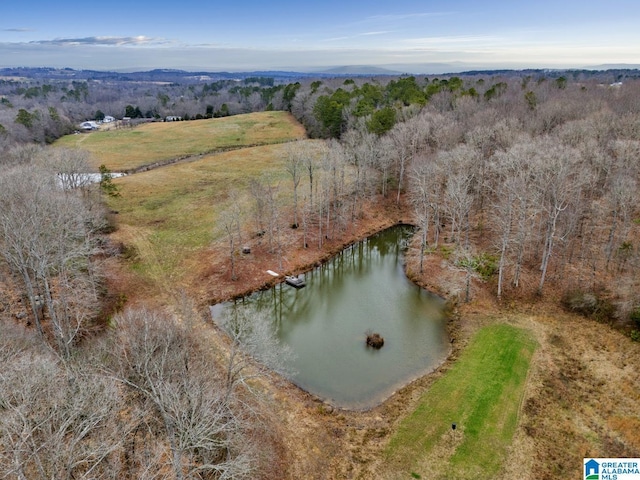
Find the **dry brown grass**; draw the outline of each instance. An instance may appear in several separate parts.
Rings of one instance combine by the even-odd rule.
[[[532,367],[529,387],[524,404],[520,430],[520,437],[512,454],[512,461],[526,460],[532,456],[541,461],[528,462],[529,468],[521,478],[579,478],[579,468],[583,457],[592,456],[600,457],[639,456],[638,439],[632,428],[639,422],[637,414],[640,404],[640,375],[636,367],[640,361],[640,345],[631,341],[621,333],[596,322],[562,312],[550,310],[548,314],[522,315],[516,320],[536,330],[541,346]],[[534,305],[532,309],[544,310],[544,305]]]
[[[178,122],[159,122],[147,123],[132,127],[126,127],[63,137],[56,142],[54,146],[85,149],[92,154],[94,167],[104,164],[112,171],[121,172],[156,163],[210,153],[216,151],[259,145],[279,143],[305,138],[305,130],[290,114],[283,112],[257,112],[248,114],[212,119]]]
[[[180,163],[113,180],[120,188],[120,197],[109,199],[109,206],[118,213],[114,216],[118,229],[112,236],[112,241],[124,244],[135,254],[131,260],[132,274],[139,279],[134,283],[153,287],[160,296],[169,291],[195,284],[201,277],[200,271],[217,262],[212,259],[212,242],[220,238],[221,233],[215,226],[219,214],[226,209],[231,201],[230,192],[236,191],[242,201],[248,202],[247,193],[249,180],[268,176],[271,182],[280,183],[284,196],[290,187],[283,167],[286,145],[279,144],[241,149],[207,156],[192,162]],[[218,254],[228,262],[228,253],[224,249]]]

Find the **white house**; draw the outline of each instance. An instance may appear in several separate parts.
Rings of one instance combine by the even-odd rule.
[[[102,122],[105,123],[110,123],[115,121],[115,118],[112,116],[107,115],[103,118]]]

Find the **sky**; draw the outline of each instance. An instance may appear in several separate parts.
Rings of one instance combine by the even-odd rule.
[[[81,2],[77,0],[0,0],[0,67],[29,66],[103,70],[136,71],[164,68],[198,71],[232,71],[277,70],[316,71],[339,66],[375,66],[410,73],[439,73],[478,69],[515,68],[579,68],[606,65],[640,65],[640,1],[512,0],[327,0],[319,1],[261,0],[102,0]]]

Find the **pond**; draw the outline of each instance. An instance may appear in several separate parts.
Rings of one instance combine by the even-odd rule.
[[[447,356],[449,349],[442,299],[420,288],[408,280],[403,271],[403,252],[412,232],[410,227],[397,226],[375,235],[344,250],[330,261],[303,275],[307,287],[296,289],[282,282],[269,290],[258,292],[243,300],[258,309],[269,309],[278,337],[293,350],[291,381],[303,389],[338,407],[352,409],[368,409],[380,403],[400,387],[437,367]],[[378,332],[384,339],[384,346],[378,350],[366,346],[367,332]],[[215,318],[234,305],[230,303],[212,306],[212,314]]]

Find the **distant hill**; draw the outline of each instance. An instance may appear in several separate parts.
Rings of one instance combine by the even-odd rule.
[[[152,82],[200,83],[204,81],[235,80],[242,80],[252,77],[270,77],[282,82],[295,81],[304,78],[316,78],[320,76],[330,76],[316,73],[277,71],[228,72],[190,71],[168,69],[156,69],[148,71],[133,72],[113,71],[79,70],[68,68],[63,69],[43,67],[18,67],[16,68],[0,68],[0,77],[19,77],[33,79],[66,80],[86,80]]]
[[[33,79],[64,80],[93,80],[123,82],[145,82],[194,83],[211,82],[223,80],[236,80],[240,81],[254,77],[261,77],[272,78],[280,83],[288,83],[307,78],[326,78],[367,75],[371,76],[394,75],[401,75],[407,72],[395,71],[377,67],[361,66],[348,66],[310,72],[261,70],[257,71],[235,72],[188,71],[171,69],[158,69],[136,72],[118,71],[77,70],[69,68],[27,67],[5,68],[0,69],[0,77],[15,77]]]
[[[335,67],[315,72],[317,74],[340,76],[358,76],[371,75],[375,76],[384,75],[393,75],[395,76],[407,73],[402,71],[395,71],[390,69],[371,66],[343,66],[339,67]]]
[[[603,65],[591,66],[585,67],[585,69],[592,70],[636,70],[640,69],[640,64],[601,64]]]
[[[435,75],[494,75],[515,76],[540,74],[555,76],[578,72],[586,76],[607,74],[614,79],[640,76],[640,65],[604,65],[574,69],[474,69],[472,65],[436,63],[426,63],[418,65],[403,65],[399,64],[382,67],[364,65],[329,67],[307,72],[267,70],[236,72],[189,71],[172,69],[158,69],[134,72],[116,71],[78,70],[68,68],[30,67],[0,68],[0,77],[24,78],[38,80],[89,80],[109,82],[142,82],[188,84],[199,84],[224,80],[236,80],[241,81],[254,77],[270,78],[281,84],[291,83],[305,79],[365,76]]]

